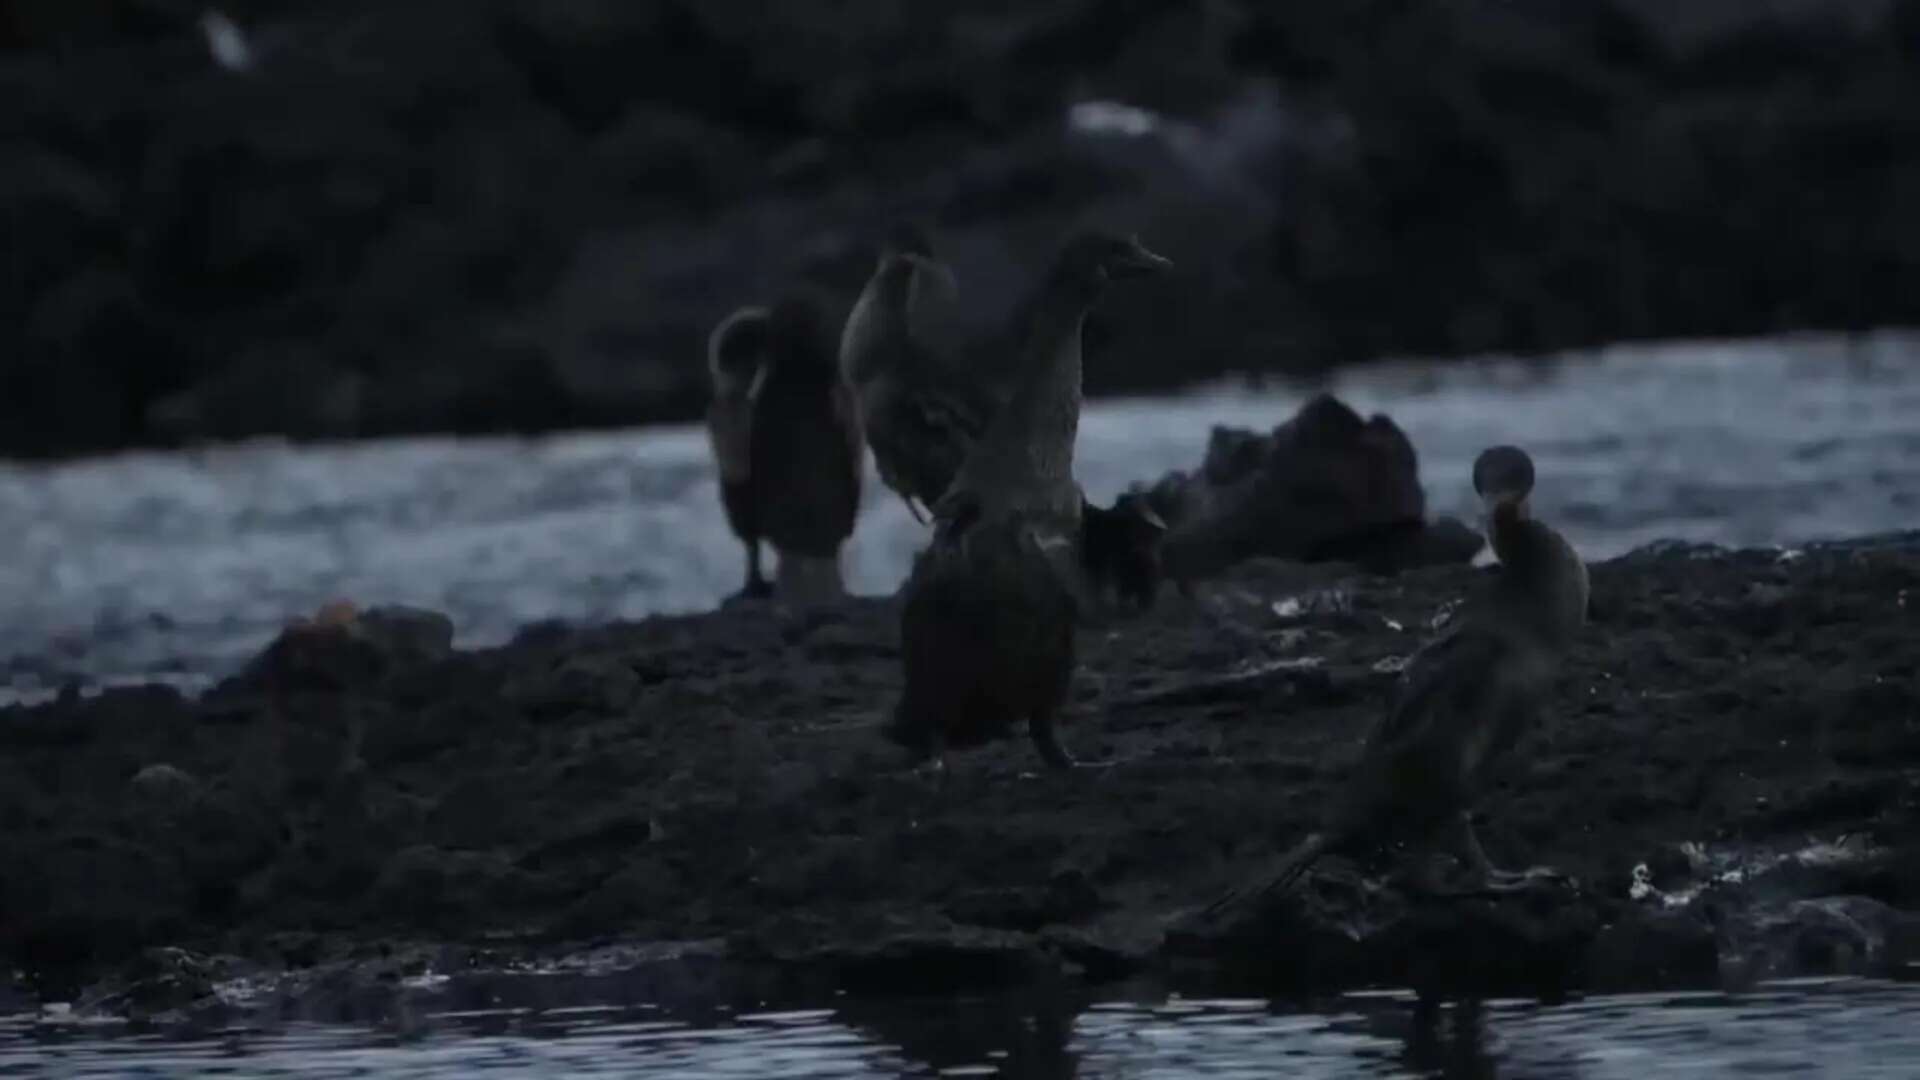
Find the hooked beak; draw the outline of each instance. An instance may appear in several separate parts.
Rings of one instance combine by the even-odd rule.
[[[914,252],[897,252],[896,257],[908,263],[917,270],[929,274],[939,282],[943,291],[949,299],[957,298],[958,292],[957,278],[952,270],[944,263],[925,255]]]
[[[1146,248],[1136,236],[1129,239],[1129,247],[1108,262],[1109,275],[1117,278],[1145,276],[1161,274],[1173,268],[1172,262]]]

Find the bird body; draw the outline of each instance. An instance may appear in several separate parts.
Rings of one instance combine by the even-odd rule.
[[[918,520],[927,520],[927,508],[942,495],[973,444],[985,430],[994,407],[990,390],[974,387],[957,378],[916,331],[916,319],[929,276],[952,287],[952,272],[933,258],[926,236],[912,226],[896,226],[842,329],[838,358],[843,377],[856,393],[861,419],[883,483],[896,492]]]
[[[1081,325],[1110,275],[1152,272],[1167,264],[1135,243],[1089,235],[1069,245],[1052,273],[1024,356],[1021,376],[934,506],[935,536],[918,558],[904,590],[901,629],[905,687],[888,734],[918,754],[937,758],[944,748],[1002,735],[1024,719],[1039,756],[1056,769],[1073,765],[1053,730],[1071,683],[1082,574],[1082,495],[1071,471],[1081,398]]]
[[[861,492],[862,444],[857,405],[839,373],[817,302],[795,294],[771,308],[745,307],[724,319],[709,338],[709,368],[714,390],[707,416],[707,429],[719,476],[722,503],[730,525],[747,549],[746,596],[765,596],[774,592],[761,571],[760,544],[764,539],[780,553],[780,576],[788,591],[833,593],[839,591],[838,550],[854,528]]]
[[[1162,578],[1162,542],[1168,527],[1141,494],[1129,493],[1121,495],[1110,508],[1082,502],[1081,560],[1089,594],[1103,598],[1111,594],[1116,600],[1141,610],[1152,606]]]
[[[766,373],[769,313],[765,307],[751,306],[734,310],[716,326],[708,338],[707,361],[712,394],[706,417],[706,428],[717,471],[723,509],[730,528],[745,547],[747,558],[746,573],[741,595],[755,598],[771,594],[761,566],[761,537],[751,476],[751,437],[755,402]]]
[[[842,591],[838,568],[839,550],[857,523],[863,463],[858,408],[835,363],[826,326],[814,301],[789,296],[769,313],[767,362],[753,401],[747,478],[756,526],[779,554],[782,589],[821,590],[830,595]],[[805,583],[810,574],[820,579],[817,585]]]
[[[1272,866],[1254,889],[1230,893],[1209,907],[1215,914],[1248,897],[1285,891],[1324,853],[1363,851],[1396,840],[1422,849],[1449,848],[1484,885],[1500,884],[1507,876],[1490,865],[1466,817],[1491,771],[1506,760],[1524,735],[1535,726],[1562,659],[1585,620],[1590,587],[1585,564],[1556,530],[1527,516],[1526,503],[1533,482],[1531,462],[1517,448],[1501,447],[1483,453],[1475,468],[1475,485],[1489,505],[1489,531],[1500,563],[1492,583],[1474,599],[1453,630],[1422,649],[1406,667],[1394,705],[1369,732],[1343,793],[1322,827]]]

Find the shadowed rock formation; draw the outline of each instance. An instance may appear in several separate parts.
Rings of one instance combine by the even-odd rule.
[[[1164,558],[1168,575],[1188,581],[1214,576],[1244,559],[1265,556],[1309,562],[1334,560],[1354,562],[1378,571],[1472,559],[1483,544],[1477,532],[1450,518],[1427,522],[1417,456],[1409,440],[1392,420],[1380,414],[1365,420],[1330,394],[1311,399],[1269,435],[1216,426],[1199,471],[1172,473],[1138,492],[1170,527]]]

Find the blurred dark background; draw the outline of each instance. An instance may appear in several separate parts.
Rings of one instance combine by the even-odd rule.
[[[717,317],[805,275],[852,299],[889,216],[922,217],[962,275],[966,332],[983,361],[1063,232],[1088,221],[1136,231],[1182,266],[1178,281],[1102,311],[1087,379],[1093,393],[1158,390],[1229,372],[1309,371],[1390,354],[1528,353],[1623,339],[1920,323],[1920,0],[1272,0],[975,0],[936,5],[877,0],[238,0],[221,8],[245,43],[221,65],[201,7],[155,0],[0,0],[0,453],[31,457],[269,433],[318,438],[429,430],[534,430],[692,418],[704,403],[702,340]]]

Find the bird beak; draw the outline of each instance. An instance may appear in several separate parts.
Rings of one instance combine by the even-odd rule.
[[[1510,506],[1516,508],[1524,515],[1527,496],[1524,492],[1502,491],[1495,490],[1487,492],[1481,496],[1484,513],[1491,518],[1501,507]]]
[[[1130,239],[1128,249],[1118,254],[1108,262],[1108,270],[1111,276],[1118,278],[1157,275],[1170,270],[1173,265],[1171,261],[1147,249],[1135,236]]]
[[[936,279],[949,299],[957,298],[958,292],[957,278],[952,270],[943,262],[915,252],[899,252],[898,257],[912,265],[915,269],[928,273]]]

